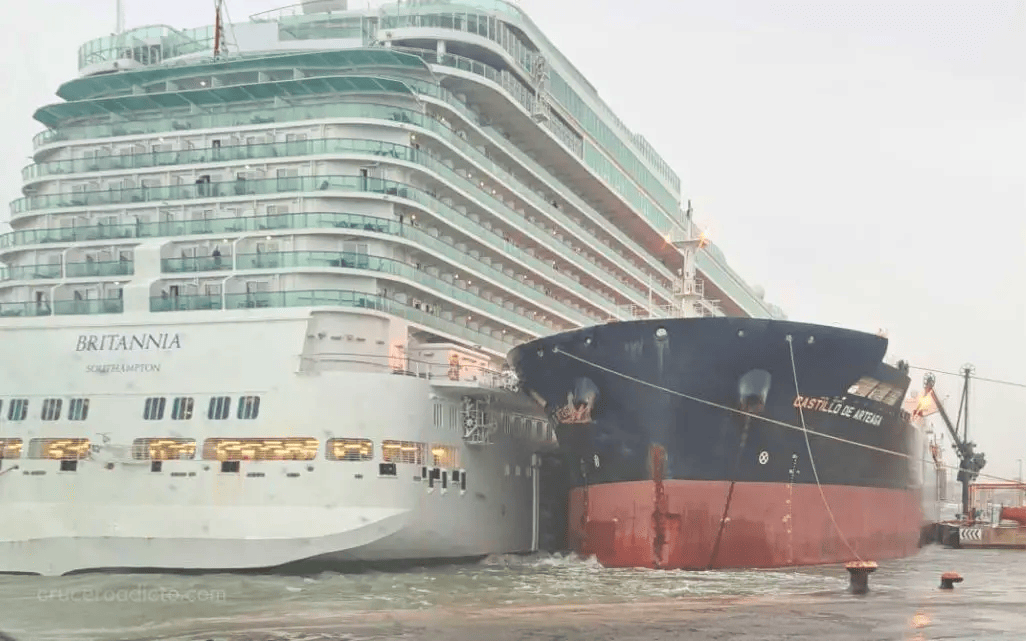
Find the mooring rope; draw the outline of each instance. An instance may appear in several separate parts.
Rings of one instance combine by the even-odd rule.
[[[721,404],[664,387],[590,361],[578,356],[562,350],[555,346],[553,352],[563,355],[595,368],[645,386],[674,395],[708,406],[731,412],[765,422],[798,431],[802,431],[802,427]],[[908,454],[874,446],[811,430],[807,433],[835,441],[865,448],[906,459],[916,458]]]
[[[857,560],[862,563],[863,560],[845,536],[836,520],[828,501],[819,478],[809,438],[802,406],[799,402],[798,407],[800,420],[809,457],[810,466],[825,508],[841,540]],[[796,395],[800,395],[792,337],[789,333],[785,339],[788,344]]]
[[[636,383],[701,404],[755,419],[767,423],[798,431],[811,435],[905,459],[911,461],[932,463],[945,470],[963,471],[962,467],[935,462],[931,459],[879,447],[812,430],[805,430],[800,426],[756,414],[697,397],[661,386],[599,364],[563,350],[557,345],[552,348],[553,353],[560,354],[591,367]],[[978,477],[1008,483],[1021,483],[1021,481],[978,471]]]

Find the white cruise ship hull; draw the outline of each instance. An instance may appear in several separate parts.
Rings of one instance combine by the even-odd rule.
[[[533,453],[543,446],[548,430],[539,422],[497,422],[484,443],[468,443],[459,410],[463,397],[490,398],[493,415],[531,411],[524,397],[470,380],[383,368],[368,357],[362,372],[358,344],[376,345],[398,321],[361,315],[255,310],[213,317],[202,313],[172,314],[160,325],[4,327],[0,361],[11,365],[32,354],[38,367],[3,367],[0,383],[6,405],[0,409],[2,437],[22,439],[22,456],[4,460],[0,473],[0,571],[53,575],[92,569],[224,569],[269,568],[307,559],[348,562],[459,558],[532,550],[536,544],[537,471],[532,468]],[[313,460],[242,460],[228,472],[204,445],[206,438],[303,437],[318,439],[318,450]],[[194,459],[160,461],[159,470],[135,444],[137,438],[195,439]],[[95,447],[70,470],[67,461],[44,457],[30,445],[34,439],[88,438]],[[165,348],[77,350],[82,336],[168,336]],[[47,398],[89,398],[86,420],[41,420],[40,408]],[[372,440],[373,456],[367,460],[326,460],[326,441],[348,436]],[[416,443],[426,460],[396,463],[394,475],[382,472],[384,442]],[[453,448],[459,467],[439,468],[437,480],[431,480],[431,451],[439,446]],[[189,420],[170,419],[171,398],[194,397],[195,409]],[[236,408],[240,396],[260,396],[260,412],[254,420],[239,419]],[[210,419],[208,397],[230,396],[231,412],[226,419]],[[147,398],[167,398],[167,408],[160,420],[145,419]],[[7,420],[10,399],[29,399],[25,420]],[[332,370],[332,363],[343,360],[348,371]]]

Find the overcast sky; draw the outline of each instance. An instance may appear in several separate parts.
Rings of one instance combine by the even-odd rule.
[[[965,361],[974,363],[980,376],[1026,382],[1026,307],[1023,290],[1026,260],[1026,4],[1023,0],[617,0],[522,0],[521,6],[577,66],[628,126],[642,133],[681,176],[685,192],[733,267],[794,319],[889,333],[892,356],[923,366],[956,371]],[[113,31],[115,0],[38,0],[20,4],[2,42],[5,127],[0,128],[2,195],[6,202],[19,196],[20,169],[29,162],[32,136],[43,127],[30,119],[35,108],[51,101],[58,85],[76,75],[78,45]],[[1026,457],[1026,390],[976,383],[970,430],[990,461],[985,471],[1014,478],[1018,459]],[[212,24],[212,0],[180,0],[172,3],[124,0],[127,27],[160,22],[184,28]],[[283,4],[266,0],[227,0],[232,20]],[[959,381],[941,376],[938,387],[956,411]]]

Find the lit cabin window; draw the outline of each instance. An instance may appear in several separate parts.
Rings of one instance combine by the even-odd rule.
[[[133,459],[161,461],[168,460],[189,460],[195,458],[196,448],[196,443],[195,439],[177,438],[138,438],[133,441],[132,455]]]
[[[43,403],[41,418],[45,421],[57,421],[60,417],[62,406],[62,399],[45,399]]]
[[[318,447],[318,440],[314,438],[295,437],[288,438],[211,438],[204,441],[203,458],[209,460],[232,461],[253,461],[314,460]]]
[[[69,400],[68,414],[67,416],[68,420],[77,421],[83,421],[87,419],[89,410],[89,399],[85,398],[74,398]]]
[[[144,414],[143,418],[146,420],[159,420],[163,419],[164,413],[166,406],[166,397],[152,397],[145,400],[144,410]]]
[[[217,397],[211,397],[208,409],[208,419],[213,420],[223,420],[227,418],[230,412],[230,397],[226,396],[221,396]]]
[[[75,460],[86,458],[89,452],[90,440],[82,438],[46,438],[42,439],[31,439],[29,444],[28,459]]]
[[[328,440],[326,446],[326,457],[328,460],[347,461],[364,461],[373,459],[373,445],[372,441],[367,439],[347,438],[334,438]]]
[[[419,465],[423,465],[425,444],[418,442],[412,442],[391,440],[387,440],[382,443],[382,457],[385,462],[398,463],[407,463]]]
[[[7,419],[10,421],[21,421],[26,419],[29,400],[27,399],[13,399],[8,403]]]
[[[194,403],[194,399],[191,397],[176,397],[173,402],[171,416],[171,420],[189,420],[193,417]]]
[[[459,468],[458,457],[458,448],[454,446],[434,444],[431,447],[432,466],[444,468]]]
[[[254,419],[258,416],[260,405],[260,396],[241,396],[238,402],[237,417],[240,419]]]
[[[2,438],[0,441],[0,459],[16,459],[21,457],[22,443],[22,439],[10,438]]]

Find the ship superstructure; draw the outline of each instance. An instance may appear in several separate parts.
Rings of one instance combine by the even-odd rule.
[[[641,136],[630,132],[522,11],[502,1],[391,3],[350,11],[342,1],[316,1],[192,31],[151,25],[91,41],[79,49],[79,76],[58,88],[60,102],[39,108],[33,163],[23,170],[23,196],[11,204],[10,232],[0,236],[0,501],[0,571],[55,573],[105,567],[261,568],[319,557],[354,561],[465,557],[537,547],[538,452],[554,445],[554,432],[502,362],[507,350],[537,337],[615,319],[685,315],[779,316],[704,242],[689,249],[679,239],[696,233],[681,200],[679,179]]]

